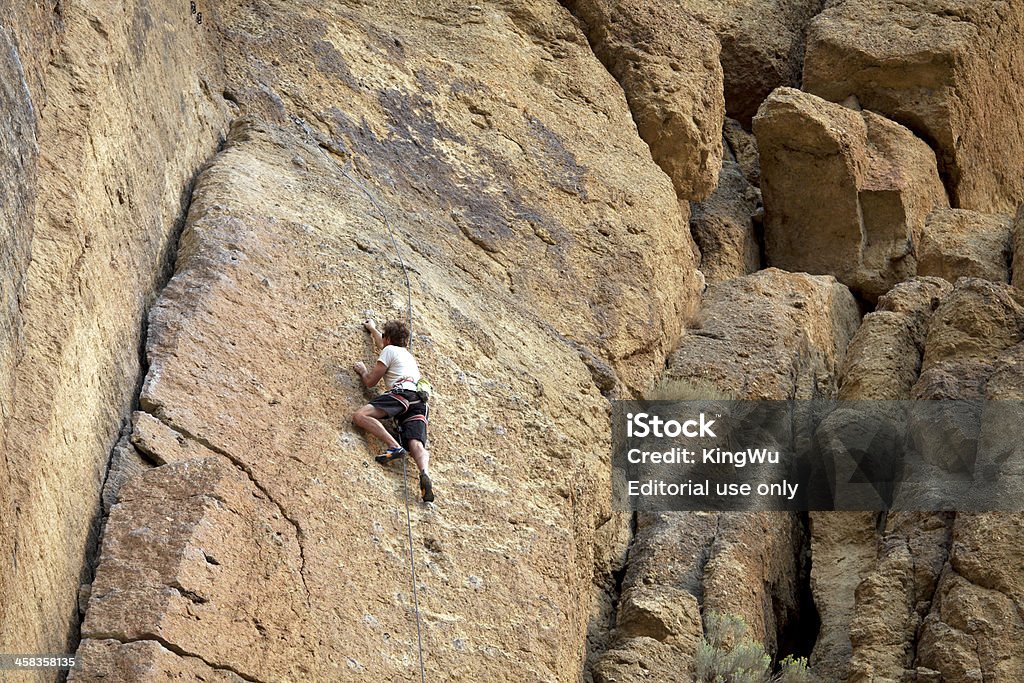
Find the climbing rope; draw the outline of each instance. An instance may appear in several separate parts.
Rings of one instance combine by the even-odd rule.
[[[391,242],[403,270],[407,292],[407,308],[409,335],[408,345],[411,352],[413,344],[413,324],[411,286],[409,272],[396,239],[394,228],[387,214],[367,187],[353,176],[341,165],[326,154],[316,139],[308,125],[302,118],[293,115],[292,120],[300,127],[325,159],[336,167],[346,179],[360,189],[381,216],[387,228]],[[412,588],[416,626],[420,677],[421,683],[425,683],[425,674],[420,611],[418,603],[418,596],[413,539],[407,470],[408,457],[403,457],[403,482]]]

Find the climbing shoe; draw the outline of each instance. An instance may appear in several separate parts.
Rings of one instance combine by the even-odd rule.
[[[421,473],[419,482],[421,495],[423,502],[434,502],[434,497],[431,480],[426,473]]]
[[[389,448],[385,453],[375,457],[375,461],[381,465],[385,465],[397,459],[407,455],[407,450],[400,446]]]

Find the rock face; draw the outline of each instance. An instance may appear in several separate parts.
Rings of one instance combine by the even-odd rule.
[[[722,2],[714,0],[677,0],[679,9],[695,16],[717,35],[722,46],[721,59],[724,75],[724,89],[727,114],[748,128],[762,101],[778,86],[800,86],[803,62],[805,33],[809,22],[822,8],[825,0],[741,0],[737,2]]]
[[[710,286],[694,327],[682,339],[679,346],[670,358],[664,377],[666,382],[688,382],[696,386],[712,387],[740,398],[763,399],[814,398],[834,395],[836,373],[860,319],[856,303],[847,288],[830,277],[788,273],[771,268],[751,275]]]
[[[401,468],[382,469],[371,460],[377,449],[347,424],[350,414],[366,400],[348,366],[371,352],[358,323],[369,308],[380,318],[405,316],[404,276],[380,212],[389,216],[412,281],[414,352],[436,388],[430,433],[438,507],[412,506],[427,676],[449,680],[572,680],[579,675],[592,600],[595,528],[611,514],[601,493],[607,485],[608,426],[601,388],[626,395],[651,385],[697,301],[692,244],[672,186],[637,137],[621,94],[563,8],[550,3],[422,3],[341,8],[328,20],[313,6],[225,8],[214,23],[224,40],[228,96],[239,109],[225,148],[197,179],[173,277],[150,315],[147,374],[131,441],[152,460],[167,463],[130,481],[111,513],[83,630],[82,653],[99,652],[71,681],[107,680],[142,666],[262,680],[393,680],[416,677],[416,628],[412,616]],[[138,544],[162,537],[165,551],[141,557]]]
[[[19,342],[21,324],[17,306],[30,253],[35,196],[36,170],[38,160],[37,115],[27,83],[25,71],[14,38],[5,27],[0,26],[0,109],[10,117],[0,131],[0,185],[8,196],[0,207],[0,324],[0,444],[4,440],[8,418],[13,408],[13,370]]]
[[[0,210],[0,439],[0,619],[0,652],[67,652],[77,633],[77,593],[95,549],[100,496],[108,459],[139,384],[141,330],[147,304],[168,275],[169,259],[191,177],[215,149],[226,127],[227,108],[220,96],[220,68],[213,37],[178,3],[33,3],[0,1],[0,101],[5,117],[0,127],[0,178],[4,198]]]
[[[917,275],[941,277],[953,283],[959,277],[971,277],[1006,283],[1010,280],[1011,234],[1012,217],[1004,215],[994,215],[959,209],[939,209],[929,215],[917,250],[918,266]]]
[[[913,279],[899,284],[880,298],[875,311],[867,314],[850,344],[840,374],[839,398],[846,400],[903,400],[909,398],[912,388],[919,378],[927,331],[932,314],[952,288],[948,282],[939,278],[930,277]]]
[[[918,0],[895,3],[888,0],[838,0],[813,21],[808,32],[803,88],[836,103],[855,95],[862,106],[896,120],[930,142],[937,153],[953,206],[983,211],[1012,212],[1024,198],[1024,124],[1019,113],[1024,110],[1024,55],[1019,48],[1019,36],[1024,25],[1024,8],[1013,2],[956,2],[952,0]]]
[[[705,200],[692,206],[690,228],[701,255],[700,267],[708,282],[717,282],[753,273],[761,267],[760,220],[759,210],[761,197],[760,191],[747,180],[740,165],[731,154],[727,146],[716,190]]]
[[[707,197],[715,187],[722,157],[721,132],[724,116],[723,81],[719,41],[701,22],[672,4],[637,0],[568,0],[566,4],[580,20],[596,53],[623,88],[640,135],[650,147],[653,158],[670,177],[681,199],[699,201]]]
[[[1018,515],[953,513],[892,513],[884,521],[884,531],[876,536],[874,515],[812,515],[815,600],[822,612],[822,629],[812,662],[818,674],[858,683],[883,680],[940,680],[955,683],[988,680],[1015,680],[1021,676],[1024,662],[1011,645],[1024,624],[1016,607],[1022,593],[1019,549],[1024,541]],[[866,316],[852,343],[842,371],[841,397],[853,399],[920,399],[980,398],[1020,400],[1024,385],[1019,369],[1024,328],[1024,309],[1018,289],[984,280],[963,278],[953,285],[936,278],[920,278],[901,284],[880,300],[878,310]],[[829,557],[844,558],[842,562],[829,563]]]
[[[915,273],[914,246],[920,238],[926,217],[933,208],[947,204],[932,151],[904,127],[870,112],[857,112],[793,89],[780,88],[766,100],[754,122],[762,166],[762,186],[765,208],[765,248],[768,264],[789,270],[833,275],[870,301]]]
[[[806,530],[794,514],[762,513],[639,513],[622,585],[612,646],[598,659],[591,672],[597,683],[681,680],[692,673],[693,655],[703,632],[700,614],[704,609],[739,615],[750,625],[752,637],[776,653],[778,634],[808,626],[814,611],[799,589],[807,581]],[[669,361],[661,391],[730,392],[737,398],[784,399],[834,396],[833,379],[860,318],[851,292],[831,278],[769,270],[711,285],[705,298],[698,328],[688,331]]]

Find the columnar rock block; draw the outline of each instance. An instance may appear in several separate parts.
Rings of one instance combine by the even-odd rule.
[[[957,513],[946,564],[919,635],[918,664],[941,673],[942,680],[958,683],[977,680],[1021,680],[1024,676],[1024,657],[1015,645],[1024,635],[1024,623],[1019,606],[1024,603],[1024,581],[1020,570],[1024,563],[1024,523],[1020,514],[992,513],[979,514]],[[1024,399],[1024,346],[1024,294],[1017,288],[978,279],[961,279],[936,311],[926,342],[925,367],[914,394],[925,399],[954,397],[995,399],[1007,413],[1005,419],[1020,424],[1018,402]],[[1006,481],[1020,472],[1006,472],[1014,457],[999,465]]]
[[[941,278],[929,277],[918,277],[899,284],[879,299],[876,310],[866,315],[850,344],[840,372],[839,398],[847,400],[907,400],[919,376],[928,324],[935,309],[952,288],[951,284]]]
[[[937,276],[954,283],[958,277],[975,277],[1003,283],[1010,281],[1011,232],[1012,219],[1009,215],[988,214],[962,209],[937,209],[927,216],[924,230],[917,249],[918,266],[917,273],[922,276]]]
[[[789,270],[831,275],[873,302],[895,284],[916,274],[914,251],[929,211],[947,203],[931,149],[904,127],[871,112],[856,111],[791,88],[779,88],[766,100],[754,121],[762,167],[762,189],[765,208],[765,248],[768,264]]]
[[[854,594],[857,586],[873,567],[876,556],[875,512],[837,512],[811,512],[810,519],[812,560],[811,573],[811,590],[821,623],[810,661],[813,671],[823,680],[845,681],[852,649],[849,633],[849,626],[854,617],[855,608]]]
[[[720,44],[714,33],[692,16],[669,4],[638,0],[573,0],[567,3],[580,20],[597,55],[623,88],[640,135],[650,147],[653,158],[672,180],[680,199],[700,201],[714,189],[721,164],[722,150],[721,133],[724,116],[723,73],[719,60]]]
[[[1018,2],[931,0],[896,2],[889,0],[839,0],[814,19],[808,31],[803,89],[837,103],[854,95],[864,108],[876,111],[909,127],[935,147],[953,206],[990,212],[1012,212],[1024,197],[1024,53],[1019,48],[1024,19],[1024,7]]]
[[[807,569],[796,551],[805,541],[804,529],[794,514],[754,513],[681,513],[639,514],[636,535],[631,547],[618,614],[615,645],[601,656],[593,671],[597,683],[683,680],[692,670],[693,656],[701,635],[699,612],[710,610],[744,617],[753,638],[775,653],[777,633],[793,626],[809,607],[801,604],[798,587]],[[834,377],[859,320],[857,305],[848,289],[831,277],[787,273],[774,268],[710,285],[696,326],[684,336],[655,392],[662,399],[730,394],[736,398],[769,399],[832,397],[835,391]]]
[[[918,652],[919,664],[940,673],[944,682],[967,683],[974,681],[1011,681],[1024,679],[1024,656],[1016,645],[1024,635],[1024,619],[1020,607],[1024,599],[1024,581],[1020,570],[1024,563],[1024,519],[1018,514],[957,514],[948,561],[935,593],[931,611],[925,619],[921,630]],[[1016,401],[1024,397],[1019,384]]]
[[[600,655],[592,670],[595,683],[640,683],[644,681],[668,681],[692,673],[693,656],[703,635],[699,597],[701,590],[705,554],[715,538],[719,515],[711,513],[639,513],[618,600],[612,647]]]

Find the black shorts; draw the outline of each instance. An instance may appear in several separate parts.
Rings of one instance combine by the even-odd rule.
[[[400,441],[404,447],[408,448],[408,441],[412,439],[419,440],[425,447],[427,443],[428,405],[421,400],[415,391],[405,390],[398,390],[382,394],[370,402],[371,405],[384,411],[388,417],[393,418],[398,426]]]

